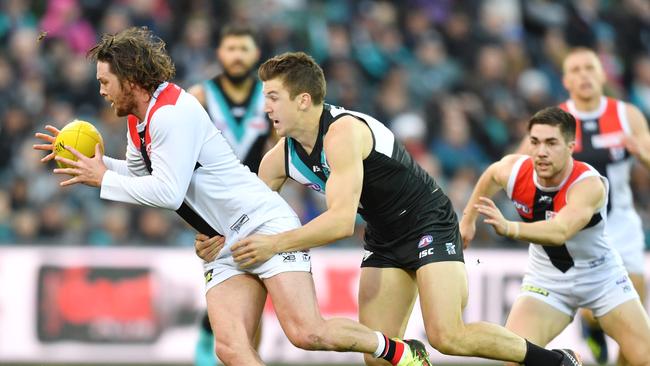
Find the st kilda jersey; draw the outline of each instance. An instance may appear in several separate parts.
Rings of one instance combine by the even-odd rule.
[[[567,193],[574,184],[588,177],[600,177],[609,191],[607,180],[588,164],[575,160],[573,162],[573,168],[570,174],[558,187],[544,187],[539,184],[532,157],[522,156],[514,165],[507,184],[507,195],[512,201],[518,214],[524,222],[532,222],[551,219],[567,204]],[[611,254],[612,250],[604,233],[606,218],[606,203],[594,214],[587,225],[561,246],[543,246],[531,242],[529,253],[532,261],[543,267],[545,263],[549,263],[558,270],[566,272],[574,266],[581,268],[594,266]]]
[[[587,162],[609,180],[610,188],[609,201],[608,205],[610,209],[634,210],[632,193],[630,186],[630,171],[633,159],[621,142],[622,136],[631,134],[626,112],[626,107],[623,101],[610,98],[602,97],[598,109],[592,112],[582,112],[577,110],[575,104],[572,100],[568,100],[559,107],[576,117],[576,144],[573,155],[576,160]]]
[[[172,83],[163,83],[153,94],[143,121],[132,115],[128,117],[128,143],[125,161],[105,157],[104,161],[109,169],[102,180],[100,196],[104,199],[176,210],[186,221],[198,231],[209,236],[220,234],[226,237],[226,246],[238,237],[244,236],[262,224],[276,217],[296,217],[295,213],[277,193],[272,191],[253,173],[239,162],[228,143],[211,121],[206,111],[194,97]]]

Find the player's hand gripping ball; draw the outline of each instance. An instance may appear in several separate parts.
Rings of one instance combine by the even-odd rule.
[[[54,144],[54,151],[56,155],[75,161],[78,159],[76,157],[64,147],[69,145],[87,157],[93,157],[95,153],[95,148],[96,144],[100,143],[100,149],[103,154],[104,148],[103,140],[100,133],[91,123],[80,120],[74,120],[63,127],[63,128],[56,137]],[[57,165],[61,168],[68,168],[66,164],[57,161]]]

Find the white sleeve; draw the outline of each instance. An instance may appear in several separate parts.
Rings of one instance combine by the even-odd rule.
[[[191,126],[192,121],[181,115],[181,109],[170,106],[166,106],[159,109],[152,118],[149,126],[151,139],[150,156],[152,167],[152,175],[138,176],[122,176],[113,171],[107,171],[102,181],[100,196],[103,199],[170,209],[175,210],[179,208],[183,201],[190,183],[202,144],[202,132],[197,125]]]
[[[122,175],[129,175],[129,171],[126,160],[116,159],[104,155],[103,158],[103,162],[106,166],[108,170],[115,171],[117,174]]]
[[[127,139],[126,160],[112,158],[105,155],[103,158],[104,163],[108,169],[116,172],[117,174],[125,176],[140,176],[149,175],[148,171],[139,151],[137,150],[130,137],[128,131],[126,135]]]

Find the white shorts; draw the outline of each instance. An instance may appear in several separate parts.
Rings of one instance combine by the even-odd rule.
[[[621,256],[625,267],[630,274],[644,274],[644,256],[645,240],[641,220],[637,213],[633,210],[614,209],[608,216],[605,228],[608,238],[613,248],[617,250]]]
[[[311,260],[309,251],[286,252],[276,254],[268,260],[252,267],[241,269],[235,262],[229,249],[234,244],[235,239],[225,246],[218,258],[213,261],[208,263],[204,263],[205,282],[205,293],[211,288],[233,276],[247,273],[255,275],[262,279],[266,279],[283,272],[311,272]],[[266,222],[247,235],[258,234],[265,234],[270,235],[279,233],[294,229],[301,226],[299,219],[296,217],[284,217],[280,218],[275,218]]]
[[[529,269],[523,279],[520,296],[530,296],[550,305],[573,318],[578,308],[586,308],[592,310],[596,318],[604,315],[621,304],[638,297],[630,279],[618,256],[605,258],[592,267],[585,267],[579,268],[573,267],[563,274],[559,275],[557,270],[551,275],[544,275],[544,271]]]

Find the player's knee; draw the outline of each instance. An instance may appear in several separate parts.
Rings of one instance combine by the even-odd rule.
[[[432,334],[427,334],[429,343],[437,350],[442,353],[448,355],[457,355],[461,353],[459,346],[461,341],[457,331],[453,330],[444,329],[440,329],[433,332],[427,332]]]
[[[299,332],[288,336],[291,343],[295,346],[301,349],[306,350],[322,350],[326,348],[322,341],[321,337],[317,334],[310,332]]]
[[[215,343],[215,352],[218,358],[226,365],[235,365],[239,363],[239,358],[243,356],[245,351],[242,345],[235,342],[217,339]]]
[[[215,354],[217,355],[218,359],[222,361],[225,365],[234,364],[237,359],[237,355],[235,350],[231,347],[229,345],[217,343],[215,346]]]
[[[317,329],[312,328],[303,326],[292,326],[286,328],[285,331],[287,337],[292,344],[297,347],[306,350],[322,350],[327,348],[323,341],[322,337],[318,334]]]

